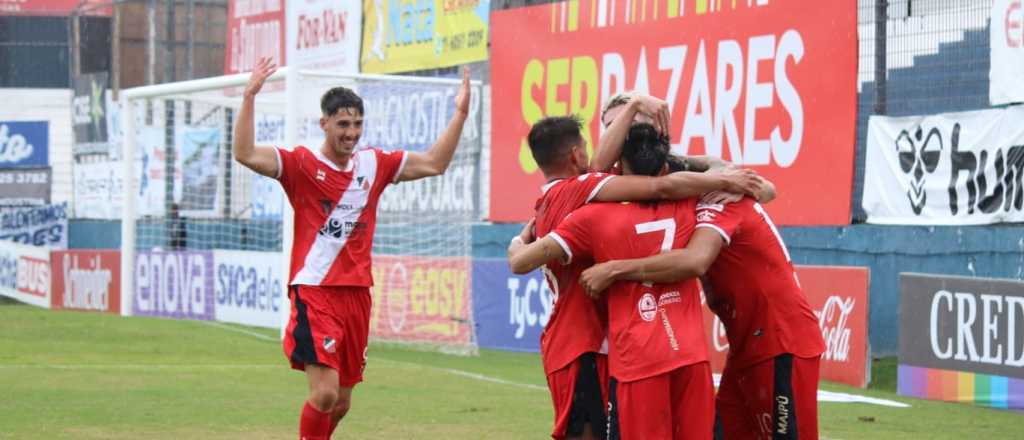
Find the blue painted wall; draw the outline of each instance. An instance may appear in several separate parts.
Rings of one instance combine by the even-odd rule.
[[[821,227],[781,228],[781,232],[796,264],[863,266],[871,270],[869,331],[873,355],[895,355],[898,349],[899,296],[898,277],[899,272],[916,272],[986,277],[1024,279],[1024,226],[938,227],[912,227],[861,225],[843,227]],[[509,239],[521,230],[522,225],[480,225],[474,229],[474,257],[504,257]]]

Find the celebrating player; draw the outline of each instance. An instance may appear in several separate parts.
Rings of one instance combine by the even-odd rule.
[[[468,114],[470,93],[468,68],[463,70],[463,81],[455,100],[455,112],[447,127],[429,150],[423,153],[397,151],[387,152],[372,148],[354,150],[362,134],[364,111],[362,99],[344,86],[332,88],[322,96],[320,126],[326,136],[322,145],[314,150],[301,145],[290,151],[282,148],[254,147],[254,100],[265,81],[276,69],[271,60],[264,58],[258,62],[246,87],[234,132],[233,154],[237,161],[257,173],[278,179],[295,211],[294,244],[292,250],[289,288],[291,314],[283,344],[285,353],[293,368],[305,371],[309,385],[309,394],[301,413],[299,433],[303,440],[327,439],[350,408],[353,387],[362,380],[365,365],[371,301],[371,253],[378,199],[389,184],[442,174],[451,161]]]
[[[616,284],[608,298],[609,373],[613,380],[609,394],[611,410],[607,433],[611,439],[710,439],[713,419],[713,389],[701,321],[699,287],[693,279],[672,284],[647,285],[636,282]],[[659,203],[593,204],[577,209],[547,236],[527,246],[515,241],[510,248],[510,264],[515,272],[522,273],[555,260],[562,260],[567,267],[612,259],[645,256],[683,246],[694,231],[696,198],[688,198],[680,201]],[[623,171],[628,174],[658,175],[667,170],[668,145],[666,139],[655,134],[653,126],[646,125],[650,131],[631,133],[623,158]],[[572,322],[573,330],[587,329],[580,322]]]
[[[751,171],[740,171],[718,174],[679,173],[657,178],[642,176],[617,176],[600,173],[585,174],[588,163],[579,121],[573,117],[549,117],[536,122],[527,137],[532,154],[548,181],[536,205],[535,227],[538,234],[543,235],[554,229],[570,212],[591,201],[607,201],[679,199],[721,189],[752,194],[760,189],[759,181]],[[599,305],[585,295],[576,282],[582,270],[590,265],[589,259],[581,258],[568,265],[553,265],[545,270],[547,280],[556,297],[553,311],[541,337],[542,358],[555,410],[554,438],[603,437],[605,422],[604,400],[607,393],[604,388],[607,365],[601,347],[605,340],[605,319]],[[656,104],[653,100],[640,103]]]
[[[591,294],[602,291],[617,280],[624,280],[672,283],[698,276],[706,276],[707,303],[724,324],[730,347],[716,402],[724,439],[817,439],[817,389],[819,358],[825,347],[817,321],[802,292],[787,250],[771,219],[759,203],[748,197],[734,204],[700,204],[697,208],[697,229],[685,248],[647,258],[605,262],[584,270],[581,282]]]

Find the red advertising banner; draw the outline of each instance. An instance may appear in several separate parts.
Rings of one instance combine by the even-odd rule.
[[[716,156],[753,169],[775,182],[781,196],[766,208],[778,223],[788,225],[849,224],[855,140],[857,49],[856,0],[810,2],[791,0],[764,2],[734,2],[655,0],[650,2],[597,0],[571,1],[493,12],[492,17],[492,59],[493,115],[491,201],[490,220],[516,222],[527,220],[544,179],[532,158],[526,139],[531,124],[545,116],[577,114],[585,125],[584,136],[590,150],[599,138],[601,103],[618,92],[636,90],[667,100],[671,110],[673,151],[679,154]]]
[[[7,15],[42,16],[67,16],[78,7],[79,15],[88,15],[111,16],[112,10],[110,6],[112,2],[103,0],[0,0],[0,16]]]
[[[819,324],[826,343],[826,349],[821,358],[821,379],[863,388],[869,383],[870,362],[868,332],[868,309],[869,269],[860,267],[816,266],[797,266],[796,271],[804,293],[811,307],[819,319]],[[724,367],[729,346],[724,327],[719,319],[705,307],[704,312],[705,329],[708,333],[712,367],[716,373],[720,373]]]
[[[51,252],[50,263],[53,269],[52,280],[52,296],[51,309],[61,309],[95,311],[118,314],[121,312],[120,299],[121,295],[120,280],[120,252],[115,250],[69,250]]]
[[[285,64],[285,0],[229,0],[228,4],[227,33],[225,49],[224,74],[232,74],[251,71],[257,61],[263,57],[271,57],[279,67]]]
[[[370,336],[393,341],[442,344],[449,345],[468,345],[471,341],[471,306],[470,257],[419,257],[374,255],[372,272],[376,285],[372,288],[373,304],[370,325]]]

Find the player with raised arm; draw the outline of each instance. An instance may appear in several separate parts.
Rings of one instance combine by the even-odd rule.
[[[637,283],[617,283],[607,297],[609,372],[613,380],[609,395],[611,412],[607,432],[612,439],[705,439],[711,436],[714,395],[701,320],[699,288],[694,279],[658,286]],[[568,267],[630,256],[646,256],[683,246],[694,231],[696,197],[673,202],[597,203],[577,209],[549,234],[529,245],[516,242],[509,248],[510,263],[514,272],[523,273],[544,264],[551,268]],[[630,136],[623,162],[623,171],[628,174],[659,175],[667,170],[667,140],[656,135],[652,127],[644,136]],[[588,328],[572,321],[572,327],[577,333]]]
[[[455,112],[446,128],[426,152],[383,151],[375,148],[355,149],[362,133],[364,112],[362,98],[343,86],[332,88],[322,96],[320,126],[326,136],[321,146],[314,149],[298,145],[294,150],[254,146],[254,101],[264,82],[276,69],[271,60],[264,58],[258,62],[245,89],[234,131],[233,151],[235,160],[257,173],[277,179],[282,186],[295,212],[294,239],[291,256],[289,291],[291,314],[282,345],[293,369],[304,370],[308,380],[309,392],[300,417],[299,437],[305,440],[327,440],[350,407],[353,387],[362,380],[365,365],[371,302],[371,251],[379,196],[389,184],[442,174],[451,161],[468,114],[470,93],[468,69],[464,69],[461,87],[455,99]]]
[[[735,204],[698,204],[696,231],[685,248],[646,258],[603,262],[584,271],[581,282],[591,295],[604,290],[619,280],[669,283],[704,275],[708,306],[724,323],[730,347],[716,402],[724,439],[817,439],[817,391],[819,360],[825,346],[816,318],[801,289],[788,252],[774,224],[759,203],[747,197]],[[614,295],[615,289],[611,287],[607,294]]]
[[[555,421],[552,438],[588,438],[603,437],[605,418],[604,412],[606,359],[602,353],[606,324],[601,306],[586,296],[577,283],[580,272],[591,264],[587,258],[581,258],[567,265],[551,265],[543,271],[555,298],[554,309],[541,337],[542,359],[555,410]],[[552,230],[572,211],[592,201],[609,201],[679,199],[721,189],[745,193],[755,193],[759,188],[756,176],[746,171],[718,174],[678,173],[656,178],[644,176],[617,176],[601,173],[586,173],[588,163],[579,121],[573,117],[547,117],[534,124],[527,138],[532,154],[548,181],[536,203],[535,227],[537,234],[544,235]]]

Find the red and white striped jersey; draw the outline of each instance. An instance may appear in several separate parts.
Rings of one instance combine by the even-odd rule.
[[[374,148],[359,150],[353,154],[346,169],[341,169],[318,151],[299,146],[291,151],[277,148],[279,180],[294,210],[294,236],[290,268],[290,285],[341,286],[372,286],[371,265],[371,252],[379,197],[387,185],[395,182],[405,164],[406,154],[401,151],[387,152]]]

